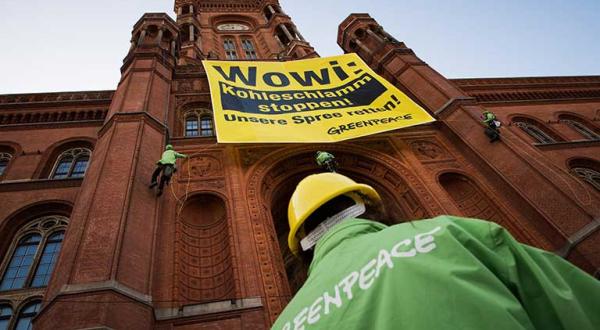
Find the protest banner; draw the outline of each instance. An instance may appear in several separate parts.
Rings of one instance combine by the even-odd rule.
[[[375,73],[354,53],[332,57],[285,62],[230,61],[203,61],[209,82],[218,141],[226,143],[300,143],[335,142],[434,121],[433,117],[407,96],[386,80]]]

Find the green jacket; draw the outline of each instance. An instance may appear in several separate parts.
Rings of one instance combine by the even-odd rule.
[[[334,159],[334,157],[331,153],[325,152],[319,152],[316,158],[316,161],[319,166],[323,166],[324,165],[328,162]]]
[[[490,112],[486,112],[482,115],[484,115],[484,118],[483,123],[488,124],[492,121],[496,119],[496,116],[492,113]]]
[[[494,223],[478,220],[447,216],[441,216],[433,219],[410,222],[388,227],[379,223],[358,219],[349,219],[337,225],[318,242],[307,280],[274,324],[273,329],[491,329],[497,330],[511,329],[600,329],[600,282],[554,254],[518,243],[506,230]]]
[[[161,159],[157,162],[158,164],[169,165],[175,165],[177,157],[178,158],[186,158],[187,156],[183,154],[177,152],[171,149],[172,150],[167,150],[163,152]]]

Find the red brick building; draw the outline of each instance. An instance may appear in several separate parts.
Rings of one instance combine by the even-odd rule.
[[[270,326],[303,280],[302,267],[286,252],[286,207],[293,188],[302,177],[318,171],[312,159],[315,150],[328,149],[338,157],[342,173],[373,186],[381,193],[394,222],[451,214],[492,220],[506,226],[520,241],[556,252],[596,277],[600,271],[600,76],[484,79],[449,79],[436,72],[403,43],[393,38],[368,14],[352,14],[339,26],[338,43],[345,52],[357,52],[368,64],[438,118],[435,123],[330,145],[257,145],[216,144],[207,82],[201,59],[292,60],[318,56],[276,0],[176,0],[177,22],[163,14],[146,14],[135,24],[116,90],[59,93],[0,95],[0,329],[12,329],[33,321],[37,329],[206,329],[260,329]],[[176,149],[192,157],[184,161],[166,193],[158,199],[148,187],[150,176],[169,136]],[[490,144],[479,118],[485,109],[495,112],[503,124],[501,142]]]

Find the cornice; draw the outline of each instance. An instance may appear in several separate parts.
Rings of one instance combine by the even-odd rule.
[[[65,188],[78,187],[82,185],[83,178],[68,178],[66,179],[32,179],[20,180],[4,181],[0,181],[0,192],[28,191],[33,190],[50,189]]]
[[[76,127],[95,127],[93,126],[101,127],[105,119],[100,120],[84,120],[80,121],[60,122],[50,122],[32,123],[18,124],[0,125],[0,131],[27,130],[39,129],[46,128],[58,129]]]
[[[600,139],[596,140],[585,140],[569,141],[565,141],[550,143],[534,143],[534,145],[541,150],[551,150],[572,149],[576,148],[595,147],[600,147]]]
[[[455,79],[450,79],[456,86],[466,89],[475,88],[475,89],[488,87],[499,88],[526,87],[530,88],[542,86],[547,87],[549,85],[562,86],[566,85],[573,86],[587,84],[600,85],[600,76],[549,76],[547,77],[517,77],[495,78],[477,78]]]
[[[100,91],[86,91],[64,92],[37,93],[17,94],[8,94],[0,95],[0,108],[9,108],[36,107],[53,106],[76,105],[103,104],[110,104],[111,101],[114,94],[114,90],[102,90]]]

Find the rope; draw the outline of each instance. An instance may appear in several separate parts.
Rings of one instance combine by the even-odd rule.
[[[176,205],[177,210],[176,215],[176,219],[178,219],[185,204],[187,200],[189,192],[189,188],[191,181],[191,171],[190,162],[189,158],[186,162],[187,166],[187,170],[188,176],[186,185],[185,192],[183,199],[178,198],[176,193],[175,192],[172,184],[168,184],[170,185],[170,189],[174,198],[175,198],[177,202]],[[179,179],[180,174],[177,174],[177,178]]]

